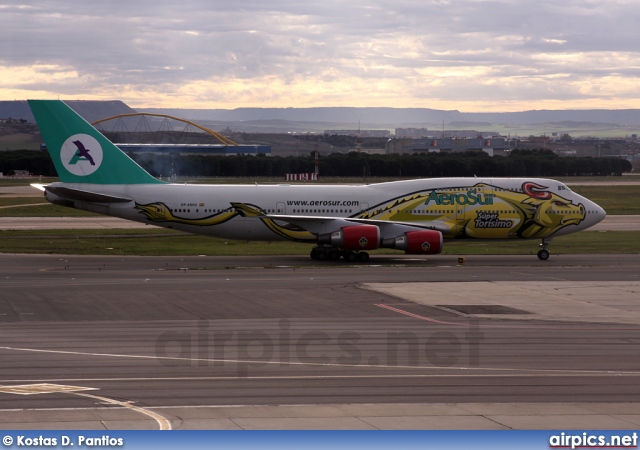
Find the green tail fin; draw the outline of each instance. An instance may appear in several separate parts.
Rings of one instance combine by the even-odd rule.
[[[152,176],[64,103],[58,100],[28,100],[29,105],[33,113],[61,181],[68,183],[112,184],[140,184],[163,183]]]

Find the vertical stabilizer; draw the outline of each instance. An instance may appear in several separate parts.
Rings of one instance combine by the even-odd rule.
[[[61,181],[67,183],[116,184],[140,184],[163,183],[152,176],[64,103],[58,100],[28,100],[29,104]]]

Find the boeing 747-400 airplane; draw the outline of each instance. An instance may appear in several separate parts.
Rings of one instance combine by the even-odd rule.
[[[445,239],[541,239],[539,259],[549,259],[548,244],[552,238],[587,229],[605,218],[606,212],[595,203],[573,192],[564,184],[555,180],[532,178],[449,178],[421,179],[364,185],[196,185],[167,183],[153,177],[65,104],[61,101],[29,100],[30,104],[61,181],[45,185],[37,185],[51,203],[193,233],[232,239],[270,241],[284,239],[312,244],[311,257],[318,260],[368,261],[370,249],[391,248],[411,254],[440,254]]]

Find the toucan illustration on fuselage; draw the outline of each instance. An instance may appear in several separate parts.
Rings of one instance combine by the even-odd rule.
[[[153,177],[65,104],[56,100],[30,100],[29,104],[35,116],[61,181],[35,187],[44,190],[46,199],[56,204],[193,233],[235,239],[268,241],[285,239],[314,244],[310,256],[319,260],[343,258],[348,261],[365,261],[369,259],[368,251],[380,248],[392,248],[411,254],[436,254],[441,253],[444,239],[542,239],[539,259],[545,260],[549,257],[548,244],[553,237],[584,230],[603,220],[607,214],[599,205],[573,192],[564,184],[556,180],[533,178],[450,178],[422,179],[363,185],[191,185],[167,183]]]

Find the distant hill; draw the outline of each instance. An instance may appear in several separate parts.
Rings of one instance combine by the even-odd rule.
[[[27,102],[25,101],[0,101],[0,119],[24,119],[32,123],[35,121]]]
[[[230,110],[222,109],[136,108],[141,111],[168,114],[195,120],[232,121],[247,120],[283,120],[305,122],[357,123],[382,124],[421,124],[464,123],[476,123],[533,124],[566,121],[604,123],[627,125],[640,124],[640,109],[612,110],[537,110],[518,112],[492,113],[465,113],[454,110],[439,110],[424,108],[351,108],[322,107],[318,108],[239,108]]]
[[[156,108],[138,108],[142,111],[171,115],[197,121],[201,120],[222,122],[254,121],[277,120],[292,122],[316,123],[331,128],[341,125],[342,128],[357,129],[359,123],[370,127],[393,128],[407,124],[441,123],[443,120],[447,122],[458,119],[460,111],[449,111],[424,108],[364,108],[326,107],[324,108],[248,108],[226,109],[178,109]]]
[[[85,119],[90,122],[119,114],[132,113],[137,112],[123,102],[118,100],[110,101],[92,101],[75,100],[64,102],[68,105]],[[25,119],[31,123],[36,122],[26,101],[0,101],[0,119],[14,118],[15,119]]]
[[[349,128],[357,128],[358,122],[370,124],[436,123],[447,122],[458,119],[461,113],[457,111],[436,110],[425,108],[394,108],[370,107],[366,108],[344,107],[319,107],[317,108],[239,108],[231,110],[219,109],[177,109],[155,108],[138,108],[145,111],[168,114],[195,120],[230,121],[252,121],[277,120],[303,122],[341,123],[350,125]]]
[[[532,127],[521,132],[525,134],[548,130],[549,123],[585,129],[628,127],[620,133],[637,133],[640,128],[640,109],[608,110],[599,109],[589,110],[539,110],[499,113],[467,113],[454,110],[439,110],[427,108],[346,107],[289,108],[188,109],[168,108],[132,108],[121,101],[111,101],[67,101],[68,105],[90,122],[120,114],[142,112],[166,114],[195,121],[216,130],[228,128],[241,132],[315,132],[331,129],[381,129],[393,130],[399,127],[426,127],[435,130],[476,127],[489,127],[511,133],[508,126]],[[34,121],[26,101],[0,101],[0,119],[13,118]],[[493,127],[496,123],[507,127]]]
[[[482,127],[490,126],[493,124],[490,122],[483,122],[461,121],[452,121],[454,122],[449,122],[447,125],[451,127],[463,128]]]
[[[493,124],[516,125],[531,125],[563,122],[603,124],[626,126],[640,126],[640,109],[614,110],[540,110],[500,113],[465,113],[454,110],[439,110],[424,108],[342,108],[326,107],[324,108],[239,108],[230,110],[220,109],[136,108],[141,111],[166,114],[197,121],[205,121],[219,125],[227,124],[230,128],[240,131],[251,122],[251,128],[263,126],[268,127],[267,121],[295,122],[309,124],[307,131],[341,128],[356,129],[359,123],[362,128],[428,127],[441,130],[443,124],[449,127],[489,126]]]
[[[531,125],[545,123],[553,123],[566,121],[573,122],[586,122],[601,123],[624,125],[640,125],[640,109],[607,110],[601,109],[594,109],[590,110],[535,110],[519,112],[503,113],[462,113],[466,120],[483,121],[494,123]]]

